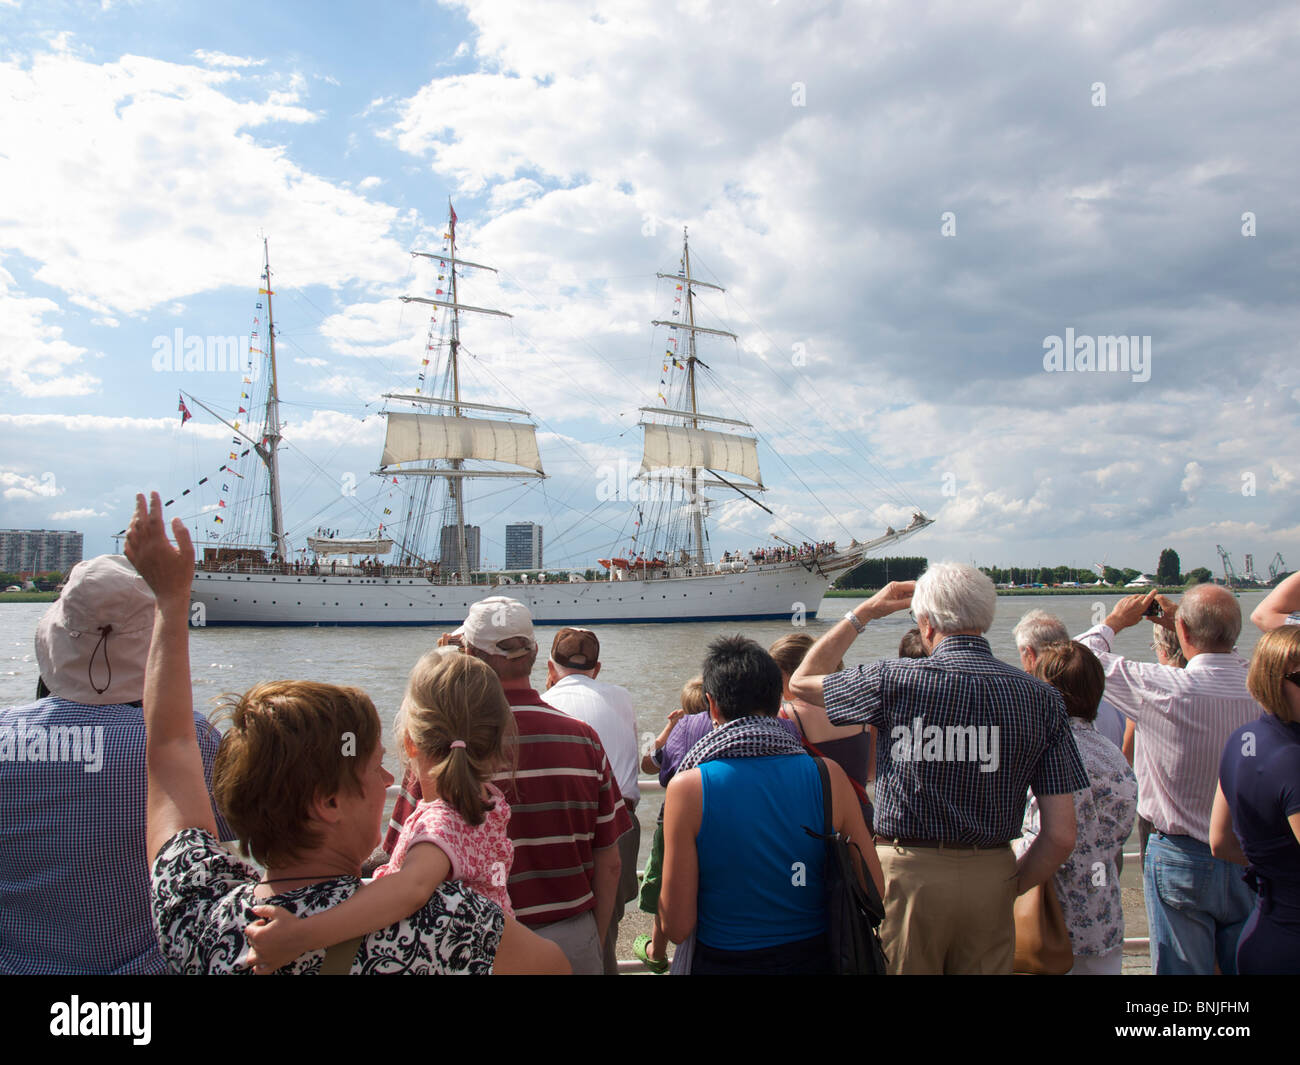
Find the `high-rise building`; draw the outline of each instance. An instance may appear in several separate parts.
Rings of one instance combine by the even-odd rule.
[[[465,526],[465,541],[468,564],[462,566],[459,556],[457,525],[445,525],[441,531],[441,570],[444,575],[454,572],[464,575],[476,571],[480,568],[480,526]]]
[[[505,538],[505,569],[510,570],[539,570],[543,568],[543,526],[529,522],[506,525]]]
[[[12,573],[37,573],[53,571],[65,574],[83,558],[83,536],[81,532],[47,530],[0,530],[0,570]]]

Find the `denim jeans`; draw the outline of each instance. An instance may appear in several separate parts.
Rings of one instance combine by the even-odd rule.
[[[1144,869],[1144,890],[1149,929],[1152,971],[1158,975],[1177,974],[1212,975],[1216,957],[1222,974],[1236,975],[1236,949],[1243,927],[1254,905],[1254,894],[1242,880],[1243,868],[1214,858],[1208,845],[1188,836],[1170,836],[1153,831],[1148,840]]]

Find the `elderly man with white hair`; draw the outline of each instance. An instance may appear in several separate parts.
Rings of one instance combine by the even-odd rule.
[[[1032,673],[1036,662],[1046,648],[1054,644],[1069,643],[1071,638],[1065,625],[1058,617],[1040,609],[1032,609],[1022,616],[1013,631],[1013,635],[1022,666],[1027,673]],[[1098,707],[1094,725],[1097,731],[1120,749],[1124,748],[1127,719],[1110,703],[1103,697]]]
[[[1105,670],[1107,698],[1137,724],[1135,768],[1139,784],[1138,813],[1153,824],[1144,859],[1144,890],[1148,919],[1152,968],[1158,974],[1211,974],[1216,960],[1224,974],[1236,974],[1236,945],[1255,901],[1236,866],[1213,857],[1209,843],[1210,817],[1217,787],[1219,761],[1228,738],[1240,727],[1258,718],[1260,709],[1246,688],[1247,663],[1233,651],[1242,626],[1240,607],[1230,590],[1206,583],[1188,590],[1177,605],[1154,592],[1122,598],[1104,621],[1077,638],[1096,653]],[[1139,623],[1154,601],[1163,609],[1157,623],[1174,630],[1187,661],[1185,668],[1134,661],[1112,652],[1116,634]]]
[[[1074,743],[1062,698],[1053,688],[994,657],[985,636],[993,621],[997,595],[990,579],[972,567],[951,562],[931,565],[917,582],[892,583],[851,611],[814,645],[790,681],[795,696],[824,707],[834,724],[862,723],[876,726],[882,738],[877,760],[875,842],[886,880],[883,944],[893,973],[1011,973],[1014,951],[1014,898],[1050,878],[1076,845],[1073,794],[1089,781]],[[831,673],[868,622],[906,608],[911,603],[928,658],[885,660]],[[1020,835],[1027,791],[1031,786],[1039,802],[1042,831],[1018,862],[1009,843]]]

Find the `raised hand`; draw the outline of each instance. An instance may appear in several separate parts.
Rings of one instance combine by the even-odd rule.
[[[1121,599],[1106,618],[1106,625],[1117,633],[1136,624],[1141,621],[1146,611],[1158,595],[1154,588],[1150,593],[1129,595]]]
[[[128,530],[124,550],[127,558],[153,591],[161,606],[183,601],[187,609],[193,580],[195,559],[193,545],[188,531],[179,518],[172,520],[172,530],[176,540],[175,548],[168,540],[162,517],[162,504],[157,492],[151,494],[148,508],[143,495],[137,495],[135,512]]]
[[[1162,616],[1150,619],[1154,623],[1175,632],[1175,616],[1177,609],[1177,604],[1165,596],[1157,594],[1155,600],[1162,609]]]
[[[890,582],[864,603],[871,617],[878,619],[910,607],[916,584],[915,580],[914,581]]]

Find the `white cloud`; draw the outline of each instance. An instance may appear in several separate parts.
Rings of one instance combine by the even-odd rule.
[[[1190,496],[1196,493],[1204,481],[1204,468],[1197,462],[1193,461],[1187,463],[1184,469],[1184,476],[1180,485],[1180,490]]]
[[[384,179],[374,175],[363,178],[358,184],[358,188],[363,189],[369,189],[376,188],[382,184]]]
[[[163,418],[145,418],[83,414],[36,413],[30,414],[18,414],[0,413],[0,430],[9,429],[17,432],[42,431],[57,433],[101,433],[110,434],[120,439],[125,435],[153,432],[180,433],[191,433],[206,437],[222,438],[230,434],[225,426],[200,423],[196,418],[181,428],[179,416]]]
[[[320,368],[328,365],[326,360],[315,357],[295,357],[293,360],[294,363],[307,366],[311,368]]]
[[[81,508],[56,512],[50,515],[51,519],[60,521],[71,520],[78,520],[93,517],[108,517],[107,513],[97,511],[92,508]]]
[[[265,64],[267,60],[234,56],[219,52],[199,49],[192,52],[193,56],[207,65],[212,67],[235,68],[258,67]]]
[[[370,402],[379,398],[379,390],[372,381],[358,376],[339,374],[334,374],[306,386],[312,391],[363,402]]]
[[[302,105],[300,89],[268,90],[258,99],[256,75],[229,67],[184,66],[134,55],[99,65],[64,51],[0,61],[0,94],[7,102],[0,114],[0,184],[5,188],[6,242],[40,264],[35,277],[68,293],[72,300],[103,315],[134,314],[167,302],[225,285],[248,285],[260,267],[259,227],[296,238],[272,245],[275,267],[300,285],[390,276],[402,250],[387,235],[397,211],[317,177],[293,163],[281,147],[256,140],[252,133],[271,124],[303,125],[319,117]],[[237,99],[223,91],[227,86],[253,98]]]
[[[62,309],[53,301],[42,297],[27,297],[14,289],[14,278],[0,267],[0,376],[9,388],[26,397],[80,396],[92,393],[101,382],[93,375],[75,370],[88,349],[64,340],[62,327],[47,321],[48,317],[60,314]]]
[[[9,469],[0,469],[0,486],[3,486],[3,498],[19,500],[52,497],[62,494],[63,490],[57,483],[55,475],[49,471],[38,475],[28,475]]]

